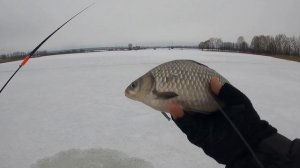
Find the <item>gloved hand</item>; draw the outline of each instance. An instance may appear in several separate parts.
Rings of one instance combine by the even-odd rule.
[[[202,148],[206,154],[212,157],[219,163],[229,165],[245,155],[250,155],[245,145],[229,123],[225,118],[220,111],[215,112],[209,115],[192,112],[182,111],[179,106],[173,105],[170,111],[172,118],[179,128],[186,134],[189,141],[197,146]],[[218,79],[219,78],[212,78],[211,83],[211,91],[217,95],[215,96],[225,103],[225,107],[223,109],[233,122],[253,149],[264,139],[277,132],[278,131],[265,121],[261,120],[248,98],[240,91],[231,85],[226,83],[222,86]]]

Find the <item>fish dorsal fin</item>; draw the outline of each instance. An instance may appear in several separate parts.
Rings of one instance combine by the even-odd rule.
[[[203,64],[198,62],[197,62],[193,60],[186,60],[196,64],[206,67],[209,67]]]

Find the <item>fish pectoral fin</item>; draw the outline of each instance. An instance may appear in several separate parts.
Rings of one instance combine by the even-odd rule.
[[[178,96],[179,95],[174,92],[156,92],[158,91],[154,92],[154,93],[157,97],[157,99],[168,99],[173,98]]]

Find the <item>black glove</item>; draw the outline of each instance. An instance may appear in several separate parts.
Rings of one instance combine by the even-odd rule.
[[[238,135],[220,111],[218,111],[209,115],[192,112],[185,112],[185,115],[181,118],[177,119],[173,119],[177,125],[187,136],[190,142],[203,149],[205,153],[213,158],[219,163],[229,165],[233,163],[238,159],[246,155],[250,155],[248,150]],[[250,101],[245,95],[230,84],[224,84],[219,93],[218,98],[225,103],[225,107],[223,109],[236,126],[252,148],[254,148],[264,139],[277,132],[278,131],[265,121],[261,120]]]

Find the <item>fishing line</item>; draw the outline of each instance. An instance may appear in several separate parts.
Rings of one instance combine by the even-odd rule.
[[[165,118],[169,121],[172,119],[165,113],[167,112],[161,112]]]
[[[92,3],[92,4],[83,9],[79,12],[73,16],[59,27],[48,36],[35,48],[29,53],[29,55],[24,58],[22,62],[19,66],[18,68],[8,80],[1,89],[0,91],[0,95],[4,89],[15,75],[28,61],[42,45],[54,34],[59,30],[65,25],[77,16],[95,4],[96,3]]]

